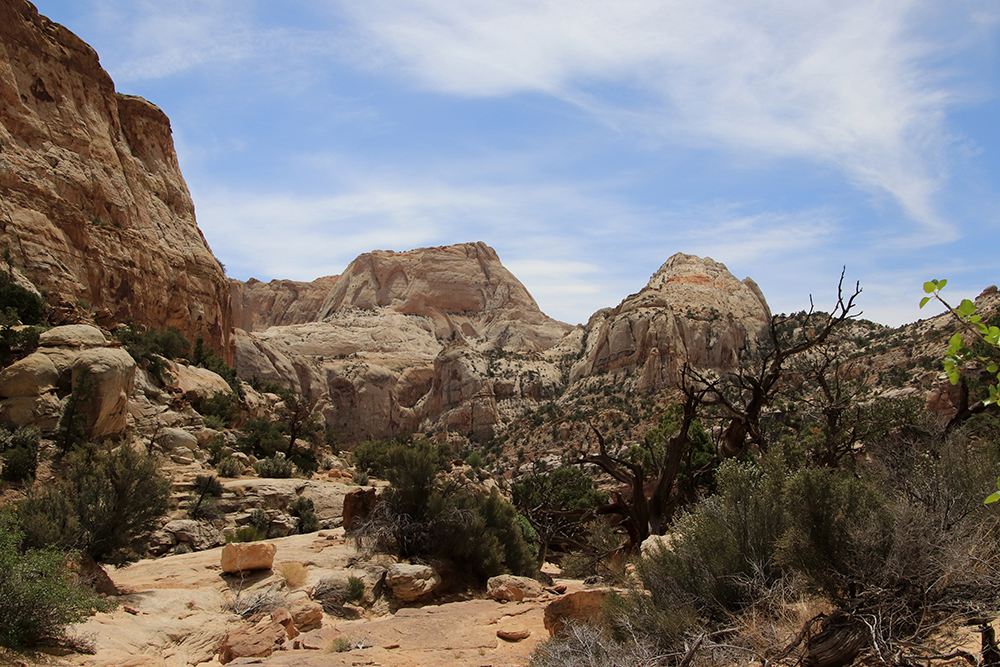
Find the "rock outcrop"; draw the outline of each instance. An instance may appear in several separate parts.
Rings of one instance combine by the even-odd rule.
[[[320,279],[308,289],[295,285],[297,299],[281,300],[273,294],[293,288],[288,281],[235,286],[244,304],[254,302],[249,295],[260,295],[256,303],[272,303],[285,315],[263,317],[264,321],[306,317],[306,304],[316,305],[318,287],[331,284],[312,321],[251,332],[236,331],[236,367],[241,376],[284,385],[307,396],[324,416],[327,426],[356,441],[440,424],[464,433],[491,434],[493,425],[502,419],[503,400],[536,399],[556,391],[562,372],[541,358],[574,329],[545,316],[522,284],[502,265],[495,251],[481,242],[399,253],[379,251],[359,256],[340,277]],[[531,355],[531,359],[511,359],[516,355]]]
[[[68,325],[48,330],[40,336],[38,350],[0,371],[0,421],[18,426],[36,426],[46,434],[54,433],[70,395],[75,392],[77,399],[76,411],[84,417],[80,423],[87,436],[98,439],[121,434],[126,428],[130,394],[133,388],[136,365],[127,352],[108,341],[98,328],[86,325]]]
[[[740,282],[721,264],[710,259],[677,253],[667,260],[639,293],[629,296],[617,308],[598,311],[589,322],[586,348],[582,358],[571,369],[570,382],[594,374],[610,374],[614,382],[640,391],[677,384],[684,364],[723,372],[737,367],[739,351],[764,332],[770,320],[770,311],[758,287],[749,278]]]
[[[265,283],[252,278],[246,282],[231,280],[233,327],[247,332],[260,331],[272,326],[283,326],[316,321],[325,301],[339,276],[326,276],[308,283],[288,280],[275,280]]]
[[[158,330],[172,325],[193,341],[200,336],[219,355],[232,360],[230,285],[196,224],[193,203],[180,171],[167,117],[160,109],[143,99],[116,93],[111,78],[101,67],[95,51],[67,29],[41,16],[27,0],[11,0],[0,4],[0,192],[0,246],[9,248],[13,264],[36,286],[45,292],[57,323],[97,316],[101,325],[109,328],[129,318]]]

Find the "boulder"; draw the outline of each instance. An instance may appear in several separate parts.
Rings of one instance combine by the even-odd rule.
[[[603,590],[588,590],[568,594],[550,603],[544,610],[544,627],[549,631],[550,636],[554,637],[560,634],[568,620],[595,625],[600,622],[600,611],[607,592]]]
[[[216,547],[224,544],[224,537],[217,529],[210,525],[189,519],[169,521],[161,530],[170,534],[173,538],[174,543],[188,543],[193,551],[200,551]]]
[[[75,348],[102,347],[108,345],[108,341],[100,329],[89,325],[78,324],[58,326],[39,334],[39,347],[70,347]]]
[[[170,370],[174,378],[174,383],[185,398],[193,402],[210,397],[218,393],[231,394],[232,390],[228,383],[220,376],[214,372],[207,369],[178,362],[171,362]]]
[[[506,574],[490,578],[487,583],[487,596],[495,600],[510,601],[519,601],[541,596],[543,592],[541,583],[531,578]]]
[[[531,631],[523,626],[511,626],[498,629],[496,633],[497,637],[506,641],[513,642],[521,641],[530,637]]]
[[[295,626],[293,617],[288,609],[281,607],[271,612],[270,616],[273,621],[281,625],[285,630],[288,639],[293,639],[301,633]]]
[[[224,573],[235,573],[254,570],[271,568],[277,548],[273,543],[263,542],[249,542],[245,543],[230,543],[225,545],[221,554],[221,566]]]
[[[402,602],[411,602],[429,598],[440,585],[443,579],[430,566],[406,564],[393,564],[388,568],[385,581],[396,599]]]
[[[59,378],[59,373],[55,366],[47,355],[36,352],[20,360],[15,362],[0,372],[0,396],[7,398],[26,396],[39,396],[47,392],[54,390]]]
[[[78,409],[87,416],[87,433],[92,439],[118,435],[124,432],[128,413],[128,397],[133,389],[135,362],[125,350],[110,348],[92,348],[81,352],[72,365],[72,384],[75,392],[80,398]],[[88,377],[89,387],[81,386],[84,377]]]
[[[228,633],[219,650],[219,660],[222,664],[226,664],[240,657],[267,657],[286,641],[286,628],[279,623],[266,616],[253,625],[246,624]]]
[[[640,546],[640,553],[643,558],[648,558],[662,550],[672,550],[672,535],[651,535],[643,541]]]
[[[296,628],[303,633],[322,627],[323,617],[323,608],[320,603],[304,599],[300,599],[295,601],[289,605],[289,610]]]
[[[187,448],[189,457],[192,452],[198,448],[198,440],[193,434],[181,428],[169,427],[159,431],[157,438],[157,442],[163,451],[173,453],[183,454],[180,452],[175,452],[179,448]]]
[[[358,487],[348,492],[344,497],[343,512],[343,526],[346,531],[357,527],[361,522],[368,517],[377,502],[376,489],[372,487]]]

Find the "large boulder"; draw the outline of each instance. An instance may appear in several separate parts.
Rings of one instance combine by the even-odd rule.
[[[229,543],[224,546],[221,556],[221,567],[224,573],[230,574],[255,570],[271,569],[277,548],[273,543],[263,542],[249,542],[247,543]]]
[[[109,342],[100,329],[89,325],[77,324],[54,327],[40,334],[39,339],[39,347],[60,347],[77,348],[104,347]]]
[[[201,399],[207,398],[219,393],[230,394],[232,390],[228,383],[220,376],[214,372],[207,369],[179,362],[170,362],[170,371],[174,378],[174,383],[181,393],[190,401],[194,402]]]
[[[587,590],[568,594],[550,603],[545,607],[543,620],[545,629],[554,637],[559,635],[569,620],[581,623],[596,625],[600,619],[601,608],[607,592],[603,590]]]
[[[56,367],[48,356],[39,352],[35,352],[5,368],[0,374],[0,395],[4,398],[38,396],[54,390],[59,379],[59,373]]]
[[[543,591],[542,585],[537,580],[526,577],[505,574],[490,578],[487,583],[487,596],[493,599],[503,601],[519,601],[538,597],[542,595]]]
[[[82,351],[73,363],[72,378],[74,393],[81,399],[77,407],[87,418],[87,434],[94,439],[118,435],[125,431],[128,412],[128,397],[132,390],[136,365],[132,357],[125,350],[110,348],[93,348]]]
[[[344,496],[343,511],[343,529],[350,530],[356,528],[373,510],[377,501],[376,489],[372,487],[358,487],[350,491]]]
[[[435,570],[429,566],[406,564],[393,564],[387,570],[385,582],[392,591],[394,597],[401,602],[413,602],[429,598],[440,585],[442,580]]]
[[[171,535],[174,543],[187,543],[195,552],[221,546],[225,541],[223,535],[211,525],[188,519],[169,521],[161,530]]]

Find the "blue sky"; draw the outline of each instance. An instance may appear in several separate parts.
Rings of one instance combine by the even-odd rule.
[[[40,12],[74,31],[96,49],[120,92],[145,96],[169,114],[182,169],[196,204],[199,226],[232,278],[308,280],[341,272],[360,252],[482,241],[491,245],[549,315],[573,324],[639,290],[665,259],[677,251],[710,256],[759,283],[775,312],[831,306],[841,268],[862,284],[864,317],[895,325],[918,319],[923,280],[947,277],[955,300],[1000,281],[1000,54],[1000,5],[994,0],[935,2],[912,0],[363,0],[172,0],[36,0]]]

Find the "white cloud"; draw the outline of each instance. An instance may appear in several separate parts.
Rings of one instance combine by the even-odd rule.
[[[838,167],[857,187],[893,198],[911,219],[943,241],[957,233],[936,211],[934,196],[944,179],[938,153],[952,140],[943,128],[943,110],[954,100],[923,64],[933,50],[917,33],[923,3],[918,0],[845,0],[836,4],[819,0],[680,0],[667,3],[636,0],[480,0],[472,4],[441,0],[373,0],[343,5],[378,47],[395,56],[395,65],[427,87],[453,94],[484,97],[538,90],[584,106],[611,123],[660,133],[670,140],[814,161]],[[616,86],[613,96],[604,88]]]

